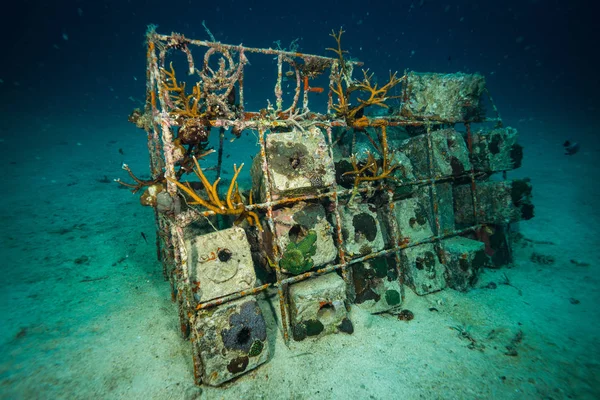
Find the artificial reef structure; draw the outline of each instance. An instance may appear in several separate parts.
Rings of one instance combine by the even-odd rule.
[[[151,29],[147,34],[147,83],[145,107],[132,113],[129,120],[147,132],[151,179],[140,179],[125,165],[132,181],[120,183],[141,194],[141,204],[153,207],[157,230],[157,255],[179,311],[181,335],[191,341],[196,384],[220,385],[269,361],[268,327],[256,297],[263,291],[278,291],[280,332],[285,342],[318,339],[332,333],[351,334],[354,329],[349,314],[350,307],[360,307],[372,313],[399,311],[407,289],[422,295],[445,289],[467,291],[474,285],[482,268],[497,268],[511,262],[510,223],[534,217],[529,180],[508,180],[505,173],[520,166],[523,154],[515,129],[504,126],[480,74],[392,73],[381,82],[359,62],[347,58],[341,44],[343,31],[333,32],[332,58],[272,48],[256,48],[190,39],[180,34],[162,35]],[[234,142],[256,138],[251,167],[245,170],[241,160],[230,161],[224,150]],[[248,110],[247,95],[268,85],[271,100],[256,110]],[[271,67],[272,74],[250,72],[262,57]],[[246,185],[241,182],[244,171],[251,172]],[[232,174],[224,171],[233,164]]]

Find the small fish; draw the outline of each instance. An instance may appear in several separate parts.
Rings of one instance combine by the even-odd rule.
[[[572,143],[568,140],[563,143],[563,145],[565,149],[565,155],[573,155],[575,154],[579,151],[580,147],[579,143],[575,142]]]
[[[121,155],[124,155],[124,152],[122,148],[119,148],[118,151]]]
[[[144,239],[146,243],[148,243],[147,238],[144,232],[141,232],[141,235],[143,239]]]

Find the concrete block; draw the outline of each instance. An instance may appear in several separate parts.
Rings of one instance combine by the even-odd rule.
[[[346,285],[342,278],[334,272],[329,274],[306,280],[290,286],[289,293],[292,330],[294,339],[299,341],[309,337],[318,337],[340,331],[347,332],[352,326],[348,318],[345,305],[346,295]]]
[[[494,172],[512,170],[521,166],[523,154],[523,148],[517,143],[518,137],[518,133],[516,129],[508,127],[489,130],[482,130],[473,134],[472,138],[473,148],[473,166],[476,171]]]
[[[482,242],[462,237],[455,237],[442,240],[442,248],[444,252],[446,271],[446,282],[449,287],[459,291],[468,291],[476,283],[481,268],[490,266],[491,261],[485,250],[485,246]]]
[[[253,265],[250,247],[244,230],[239,226],[189,238],[185,241],[188,258],[188,267],[190,283],[196,301],[204,302],[254,287],[256,280],[255,271]]]
[[[457,122],[478,117],[482,112],[479,104],[486,83],[483,75],[458,73],[449,74],[409,72],[405,88],[405,101],[401,109],[401,115],[410,118],[425,118],[453,122]]]
[[[323,132],[317,127],[313,127],[305,131],[293,130],[289,132],[269,133],[266,137],[266,150],[271,192],[274,200],[306,194],[313,194],[322,189],[328,188],[335,183],[335,168]],[[262,166],[262,160],[260,156],[256,156],[253,163],[252,172],[253,185],[257,201],[264,202],[266,198],[266,189]]]
[[[405,282],[417,295],[423,295],[444,289],[446,286],[445,275],[445,268],[439,259],[435,248],[433,244],[428,243],[404,249],[401,258],[404,264]]]
[[[322,205],[313,203],[299,202],[292,207],[284,207],[273,211],[274,223],[275,228],[280,247],[284,252],[290,241],[297,243],[303,239],[311,230],[317,234],[316,249],[315,253],[312,257],[315,267],[322,266],[332,262],[337,259],[338,251],[334,243],[333,233],[333,229],[326,217],[325,211]]]
[[[400,145],[400,151],[406,155],[412,164],[414,176],[418,179],[438,178],[462,175],[471,171],[471,164],[469,160],[469,155],[466,142],[462,135],[452,128],[448,128],[430,132],[432,144],[433,158],[433,177],[430,170],[430,159],[429,155],[427,134],[417,136],[404,140]]]
[[[402,288],[399,282],[397,273],[395,263],[391,258],[383,257],[379,257],[374,259],[352,265],[352,276],[356,295],[355,302],[359,307],[373,313],[377,313],[389,310],[397,307],[401,305],[402,297]]]
[[[245,297],[207,310],[198,312],[192,331],[193,335],[193,352],[196,377],[201,379],[203,383],[213,386],[217,386],[257,367],[266,361],[269,357],[266,323],[256,300],[252,297]]]
[[[395,218],[398,231],[395,235],[400,242],[418,242],[433,236],[433,232],[432,227],[428,218],[428,214],[426,208],[429,204],[415,197],[394,202],[393,207],[392,218]],[[394,229],[390,225],[389,230]]]
[[[453,196],[453,185],[447,181],[443,183],[437,183],[435,186],[438,209],[437,213],[440,226],[440,232],[436,232],[436,234],[451,234],[455,229],[454,203]],[[427,206],[431,201],[431,185],[419,187],[416,192],[420,203],[424,205],[423,207],[427,214],[428,219],[431,223],[432,230],[435,231],[436,227],[433,210],[433,207]]]
[[[528,180],[508,180],[504,181],[492,181],[476,182],[477,211],[478,221],[476,221],[473,213],[474,207],[470,184],[455,186],[453,190],[455,214],[455,224],[470,225],[478,223],[498,224],[502,225],[521,220],[526,220],[533,217],[534,207],[531,200],[532,187]]]
[[[342,232],[346,254],[351,257],[358,257],[367,255],[371,253],[383,250],[385,246],[384,237],[375,205],[353,202],[339,207],[342,225]]]

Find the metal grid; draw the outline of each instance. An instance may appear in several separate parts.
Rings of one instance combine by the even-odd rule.
[[[152,177],[156,180],[162,173],[168,178],[175,178],[173,121],[169,114],[171,110],[168,94],[160,84],[165,82],[165,60],[168,52],[173,50],[185,52],[190,73],[197,71],[190,47],[205,49],[202,69],[206,70],[211,56],[218,55],[228,58],[237,67],[233,84],[239,87],[239,106],[234,116],[211,120],[212,127],[221,127],[221,136],[225,128],[249,129],[258,132],[262,172],[266,181],[266,202],[247,206],[247,210],[261,211],[274,237],[273,248],[276,281],[199,304],[195,302],[190,289],[183,229],[200,218],[215,215],[213,211],[204,211],[191,208],[174,216],[166,216],[155,211],[156,222],[158,227],[157,244],[159,259],[163,263],[165,276],[172,281],[174,298],[179,304],[182,334],[186,336],[198,310],[216,306],[249,295],[256,294],[274,286],[278,289],[281,315],[281,326],[285,343],[289,341],[289,305],[287,299],[287,286],[313,277],[340,270],[349,292],[353,286],[350,266],[370,259],[392,255],[395,260],[399,281],[403,283],[401,253],[404,249],[431,242],[438,246],[443,239],[476,230],[484,226],[478,223],[470,227],[445,234],[441,233],[436,187],[436,183],[468,177],[471,182],[474,215],[477,223],[476,183],[478,176],[471,162],[471,171],[454,178],[434,176],[433,150],[431,125],[445,123],[450,124],[463,123],[467,131],[467,141],[470,158],[473,152],[470,126],[472,122],[495,122],[501,125],[501,120],[488,92],[488,96],[497,117],[472,121],[446,121],[430,119],[408,119],[398,116],[369,118],[368,126],[382,130],[389,126],[426,126],[429,167],[429,178],[405,182],[398,186],[428,186],[432,189],[430,198],[435,224],[434,235],[418,242],[409,242],[400,237],[395,218],[389,221],[394,228],[390,233],[391,247],[361,257],[348,259],[345,253],[341,228],[341,218],[338,205],[339,199],[349,197],[354,190],[338,190],[336,182],[326,192],[276,200],[272,197],[266,151],[266,137],[271,129],[280,127],[301,128],[315,125],[325,131],[331,158],[333,163],[332,127],[347,125],[331,113],[333,101],[332,90],[327,95],[327,114],[310,113],[309,109],[311,89],[305,80],[303,85],[299,69],[295,68],[296,87],[292,103],[288,108],[283,109],[282,86],[282,72],[284,63],[296,58],[305,62],[319,60],[330,70],[330,83],[334,82],[332,73],[338,66],[337,59],[271,49],[261,49],[188,39],[178,34],[162,35],[150,31],[147,37],[147,81],[146,106],[152,114],[151,129],[148,129],[148,145]],[[301,201],[326,199],[333,201],[334,235],[338,252],[338,263],[288,278],[281,271],[278,261],[282,253],[274,226],[273,208],[282,205],[291,205]],[[244,112],[244,72],[249,54],[275,55],[277,59],[277,76],[274,88],[276,102],[268,117],[264,112]],[[167,191],[174,199],[177,195],[177,186],[168,180]],[[393,210],[393,189],[387,187],[389,211]],[[406,96],[407,80],[405,73],[403,81],[404,96]],[[361,187],[358,192],[366,192],[369,188]],[[232,52],[236,54],[237,62],[233,60]]]

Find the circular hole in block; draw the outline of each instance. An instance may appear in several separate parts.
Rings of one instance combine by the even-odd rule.
[[[244,345],[248,343],[251,337],[251,332],[249,328],[247,327],[243,327],[238,333],[236,339],[239,345]]]
[[[229,250],[225,248],[223,249],[219,249],[217,253],[217,255],[220,261],[222,262],[226,262],[230,260],[232,256],[232,252]]]
[[[415,261],[415,267],[419,270],[423,270],[424,268],[424,262],[425,262],[423,258],[419,257],[417,257]]]
[[[302,226],[298,224],[294,225],[288,232],[288,238],[289,238],[291,242],[296,243],[301,240],[306,236],[306,229]]]
[[[322,302],[321,301],[319,310],[317,314],[317,318],[320,320],[326,320],[335,313],[335,308],[331,302]]]

